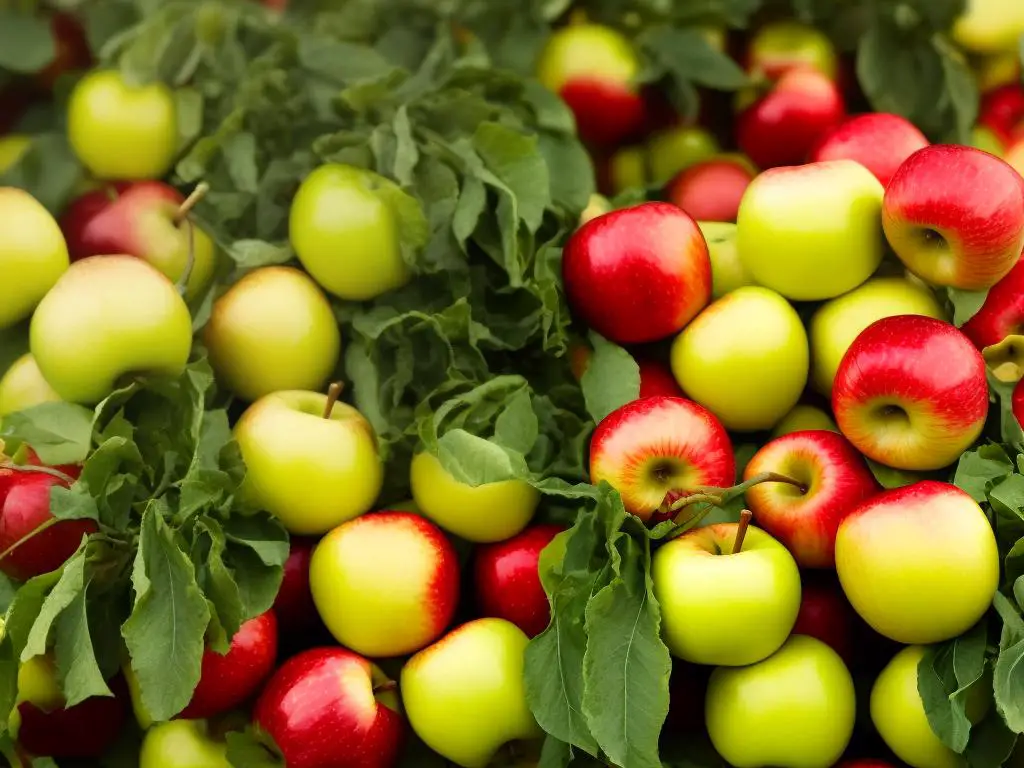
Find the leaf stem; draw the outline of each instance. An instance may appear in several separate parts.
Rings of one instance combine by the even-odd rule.
[[[342,381],[337,381],[330,384],[327,394],[327,398],[324,410],[322,416],[323,419],[330,419],[335,405],[342,393],[344,386]]]
[[[733,546],[731,554],[737,554],[741,552],[746,534],[753,515],[750,509],[745,509],[741,511]]]

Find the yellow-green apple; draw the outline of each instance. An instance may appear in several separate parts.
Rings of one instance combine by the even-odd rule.
[[[779,649],[790,634],[798,614],[801,600],[800,574],[795,560],[782,544],[758,527],[747,527],[741,539],[741,550],[735,553],[735,543],[742,524],[718,523],[695,528],[661,546],[654,554],[652,565],[654,593],[661,608],[663,638],[671,653],[679,659],[700,664],[739,666],[752,664],[768,657]]]
[[[830,415],[824,410],[815,406],[801,403],[795,406],[776,424],[771,433],[771,438],[777,438],[791,433],[809,430],[829,430],[838,432],[838,428]]]
[[[165,175],[174,162],[178,145],[177,116],[174,94],[165,84],[158,82],[138,86],[127,83],[118,71],[97,69],[84,76],[74,87],[67,106],[67,135],[75,154],[92,175],[102,179],[135,180],[156,179]]]
[[[851,160],[836,160],[798,166],[772,169],[761,174],[750,184],[740,205],[737,222],[737,246],[740,258],[756,282],[795,300],[817,300],[835,297],[860,285],[879,267],[883,254],[883,239],[879,214],[882,206],[884,191],[877,179],[863,166]],[[818,212],[811,223],[808,219],[807,211],[812,208]]]
[[[271,266],[253,270],[233,285],[214,303],[210,318],[203,331],[203,340],[209,352],[209,358],[219,383],[244,400],[253,402],[271,393],[288,390],[320,390],[337,367],[341,349],[340,331],[329,302],[317,284],[303,272],[292,267]]]
[[[142,741],[139,757],[139,768],[232,768],[228,760],[226,743],[214,738],[205,720],[194,720],[176,719],[155,725],[147,731]]]
[[[951,37],[958,46],[972,53],[996,53],[1013,49],[1024,30],[1024,6],[1013,0],[967,0],[963,13],[956,19],[951,30]]]
[[[991,128],[983,125],[976,125],[971,132],[970,146],[1002,158],[1006,160],[1005,154],[1008,147]],[[1006,161],[1020,173],[1022,168],[1010,160]]]
[[[747,48],[745,66],[749,73],[773,79],[778,78],[788,70],[799,67],[809,67],[834,80],[837,75],[837,60],[835,48],[827,35],[815,28],[795,21],[785,20],[766,24],[759,28],[751,38]]]
[[[297,390],[266,395],[248,408],[235,424],[234,435],[247,468],[242,490],[256,505],[277,517],[290,533],[301,535],[321,534],[368,511],[377,499],[383,483],[383,468],[373,427],[355,408],[321,393]]]
[[[413,457],[410,469],[411,490],[415,504],[422,513],[443,529],[465,540],[477,543],[487,543],[505,540],[521,532],[533,517],[540,500],[540,492],[523,480],[513,479],[483,483],[475,486],[459,480],[446,470],[436,455],[422,450]]]
[[[339,647],[317,647],[300,653],[285,661],[270,679],[256,702],[252,719],[258,729],[271,737],[281,752],[289,768],[390,768],[396,763],[404,741],[404,725],[395,684],[373,663],[349,650]]]
[[[1024,259],[1019,259],[1011,271],[990,289],[981,308],[961,327],[961,331],[980,349],[999,344],[1006,336],[1024,333]]]
[[[183,372],[191,350],[192,324],[188,308],[171,281],[147,262],[128,255],[92,256],[74,263],[61,277],[40,303],[32,317],[30,328],[30,350],[44,378],[65,401],[87,404],[97,404],[128,376],[178,376]]]
[[[29,408],[42,403],[59,401],[60,397],[44,379],[31,353],[27,353],[16,359],[0,380],[0,416]]]
[[[882,212],[882,222],[885,234],[895,253],[910,271],[929,283],[967,290],[985,290],[1007,274],[1017,261],[1024,246],[1024,182],[1016,171],[1002,159],[972,147],[957,145],[933,145],[917,151],[902,164],[885,190]],[[960,179],[956,185],[939,180]]]
[[[31,146],[32,140],[29,135],[21,134],[8,134],[0,137],[0,174],[2,174],[14,166]]]
[[[857,336],[843,357],[832,385],[832,409],[841,432],[868,458],[896,469],[935,470],[953,463],[980,435],[988,414],[988,390],[984,358],[964,334],[947,322],[920,315],[896,315],[873,322]]]
[[[855,641],[856,615],[842,591],[834,571],[817,570],[802,572],[801,605],[792,633],[813,637],[825,643],[839,654],[846,664],[850,665],[854,657]]]
[[[642,145],[631,145],[617,149],[608,160],[607,175],[607,190],[613,194],[618,194],[628,189],[645,187],[648,179],[646,148]]]
[[[581,212],[578,224],[581,226],[592,219],[611,210],[611,203],[607,198],[599,194],[595,193],[590,196],[587,207]]]
[[[683,393],[669,367],[657,359],[643,357],[637,359],[640,378],[639,398],[644,398],[660,396],[683,397]]]
[[[933,292],[919,282],[900,277],[874,277],[851,291],[828,301],[815,311],[809,324],[811,359],[811,382],[817,390],[827,396],[831,394],[835,376],[844,355],[858,335],[873,322],[893,315],[920,315],[937,319],[945,319],[945,311]]]
[[[676,206],[666,202],[648,202],[639,205],[610,212],[589,221],[574,232],[565,247],[562,262],[563,283],[570,306],[580,320],[609,340],[622,344],[655,341],[679,332],[710,300],[712,279],[711,264],[705,239],[693,218]]]
[[[304,179],[292,201],[289,217],[289,237],[298,259],[314,279],[328,292],[342,299],[357,301],[368,300],[405,285],[411,278],[411,273],[402,255],[397,215],[384,191],[394,185],[391,181],[369,170],[336,163],[321,165]]]
[[[0,187],[0,231],[4,232],[0,244],[0,266],[6,278],[0,283],[0,328],[9,327],[29,317],[42,299],[69,267],[69,256],[67,246],[56,220],[39,202],[26,191],[12,187]]]
[[[502,618],[482,618],[463,624],[409,659],[401,670],[400,683],[406,714],[414,731],[426,745],[443,757],[464,768],[481,768],[488,765],[499,749],[509,742],[536,739],[543,735],[527,703],[524,681],[524,654],[529,639],[518,627]]]
[[[729,437],[719,420],[705,408],[690,400],[677,397],[658,396],[633,401],[613,411],[598,424],[591,439],[589,470],[592,484],[606,481],[620,492],[626,510],[645,521],[650,520],[666,500],[673,501],[701,486],[730,487],[735,481],[735,460]]]
[[[809,156],[811,162],[845,159],[856,161],[872,172],[882,185],[886,186],[901,164],[912,154],[930,143],[921,131],[913,124],[901,116],[889,113],[869,113],[851,117],[824,134]]]
[[[648,166],[651,174],[651,181],[660,187],[682,171],[699,162],[713,157],[721,151],[720,143],[711,132],[701,126],[687,125],[677,125],[657,131],[647,141]]]
[[[758,172],[743,155],[726,154],[698,162],[680,172],[667,183],[665,190],[666,199],[680,207],[698,221],[735,222],[742,196]]]
[[[458,558],[452,545],[439,528],[422,516],[406,512],[371,512],[340,525],[322,538],[313,552],[309,574],[313,600],[324,623],[338,642],[358,653],[373,658],[395,657],[414,653],[439,638],[451,622],[459,599],[459,575]]]
[[[745,286],[737,289],[714,302],[686,327],[671,346],[671,363],[674,374],[687,395],[710,410],[730,430],[751,431],[771,428],[796,404],[805,387],[808,373],[808,342],[805,330],[794,308],[777,292],[758,286]]]
[[[719,667],[710,676],[705,708],[706,725],[712,744],[725,761],[736,768],[759,768],[764,765],[785,768],[829,768],[837,763],[850,742],[855,722],[856,700],[853,680],[841,657],[825,643],[806,635],[792,635],[777,652],[759,663],[739,668]]]
[[[537,77],[543,85],[560,96],[574,113],[578,132],[584,142],[601,145],[615,145],[640,132],[645,121],[645,106],[636,82],[641,68],[641,62],[630,40],[611,27],[594,23],[578,23],[565,26],[550,35],[536,62]]]
[[[802,568],[832,568],[835,564],[835,536],[841,522],[860,502],[876,494],[881,489],[863,458],[844,436],[836,432],[821,430],[792,432],[769,441],[749,461],[744,471],[744,479],[749,480],[763,473],[774,472],[797,480],[799,485],[777,482],[760,483],[746,491],[745,500],[758,525],[787,547]]]
[[[848,514],[840,526],[836,538],[836,569],[845,593],[858,614],[877,632],[900,643],[937,643],[964,633],[984,615],[998,586],[1000,561],[994,533],[984,512],[967,493],[948,483],[927,480],[884,492],[861,503]]]
[[[707,242],[712,274],[712,298],[717,299],[737,288],[754,284],[754,280],[740,259],[737,247],[737,226],[730,222],[698,221],[698,225]]]

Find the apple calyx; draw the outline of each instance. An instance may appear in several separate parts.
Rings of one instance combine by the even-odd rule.
[[[1024,335],[1012,334],[1006,336],[998,343],[985,347],[982,351],[982,355],[987,365],[996,379],[1004,383],[1015,383],[1024,378]]]
[[[344,385],[342,381],[331,382],[328,389],[326,404],[322,416],[323,419],[328,420],[331,418],[334,407],[343,392]]]
[[[741,552],[744,541],[748,528],[753,516],[752,510],[745,509],[741,511],[735,538],[731,553],[734,555]]]

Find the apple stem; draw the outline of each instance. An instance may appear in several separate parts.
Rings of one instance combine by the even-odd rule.
[[[191,220],[185,219],[184,223],[186,224],[188,243],[186,264],[182,274],[177,281],[176,286],[178,293],[184,297],[187,292],[187,286],[194,268],[195,262],[195,227]]]
[[[191,211],[198,202],[203,199],[209,190],[209,184],[204,181],[199,183],[180,205],[173,219],[173,221],[176,226],[185,221]]]
[[[372,690],[374,694],[382,693],[397,690],[398,686],[397,681],[389,679],[374,686]]]
[[[732,550],[732,554],[737,554],[741,552],[744,541],[753,513],[748,508],[741,511],[733,546]]]
[[[75,484],[75,479],[63,472],[55,468],[45,466],[18,464],[12,461],[4,461],[0,463],[0,467],[18,470],[20,471],[37,472],[49,475],[61,480],[69,486]]]
[[[330,419],[334,406],[340,397],[344,386],[343,382],[337,381],[330,384],[327,394],[327,399],[323,413],[321,418]]]

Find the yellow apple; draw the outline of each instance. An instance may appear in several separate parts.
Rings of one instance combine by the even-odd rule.
[[[771,434],[773,438],[794,432],[812,430],[825,430],[839,432],[838,428],[830,415],[823,410],[814,406],[805,404],[798,404],[777,423]]]
[[[989,54],[1009,51],[1015,48],[1021,35],[1024,34],[1024,5],[1016,0],[967,0],[964,12],[956,19],[951,30],[951,38],[962,48],[973,53]]]
[[[157,724],[148,731],[143,739],[139,756],[139,768],[231,768],[231,764],[228,760],[226,744],[213,738],[205,721],[180,719]]]
[[[17,359],[0,379],[0,416],[29,408],[42,403],[59,401],[60,397],[43,377],[31,353],[26,353]]]
[[[699,221],[698,225],[707,243],[712,270],[712,298],[719,298],[739,287],[754,284],[754,280],[739,258],[736,246],[736,224],[728,222],[715,222]]]

